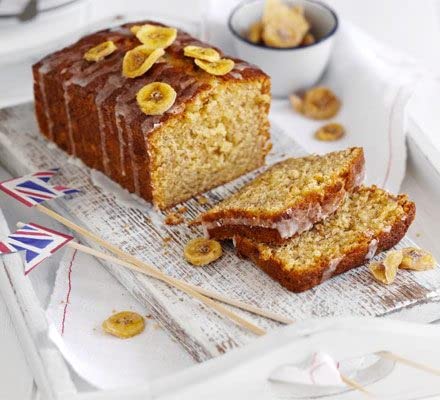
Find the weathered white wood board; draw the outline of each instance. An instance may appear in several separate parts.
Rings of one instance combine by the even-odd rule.
[[[235,256],[232,245],[224,245],[224,256],[213,264],[204,268],[193,268],[182,259],[183,246],[191,238],[201,235],[201,228],[186,225],[168,226],[163,223],[164,213],[154,211],[151,207],[140,208],[129,208],[114,196],[93,185],[90,170],[80,163],[69,160],[66,154],[48,142],[38,134],[32,104],[0,110],[0,162],[14,175],[25,174],[39,169],[60,166],[61,172],[55,181],[83,190],[81,194],[48,204],[56,210],[128,252],[154,265],[166,273],[181,279],[299,320],[331,316],[381,316],[399,313],[406,318],[427,322],[440,317],[440,306],[437,312],[432,312],[432,304],[440,300],[440,269],[416,273],[401,271],[394,285],[384,286],[375,282],[365,266],[330,280],[316,288],[301,294],[295,294],[287,291],[252,264]],[[112,274],[142,303],[147,303],[153,310],[154,315],[162,324],[197,360],[202,361],[240,346],[253,339],[253,335],[243,330],[175,289],[147,277],[110,264],[105,264]],[[245,177],[207,193],[208,203],[204,206],[193,200],[186,202],[187,211],[185,217],[189,221],[251,179],[258,172],[253,172]],[[305,154],[295,143],[274,126],[272,136],[274,147],[268,159],[269,165],[287,156],[297,156]],[[235,310],[269,331],[276,328],[278,324],[241,311]],[[400,245],[406,246],[412,243],[405,238]],[[430,307],[430,313],[422,313],[425,307]],[[164,238],[172,238],[165,244]],[[95,248],[95,243],[87,243]]]

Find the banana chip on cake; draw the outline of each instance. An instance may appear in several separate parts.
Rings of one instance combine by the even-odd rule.
[[[200,59],[194,59],[194,63],[202,69],[210,74],[219,76],[224,75],[228,73],[233,69],[235,64],[233,60],[227,59],[221,59],[217,61],[211,62]]]
[[[159,48],[167,48],[173,43],[177,36],[177,29],[168,27],[157,26],[157,25],[146,24],[137,29],[136,30],[136,36],[142,44],[143,43],[148,49],[153,50]]]
[[[95,62],[101,61],[103,59],[114,52],[117,48],[113,41],[107,41],[93,47],[87,51],[84,55],[84,59],[88,61]]]
[[[207,61],[211,62],[215,62],[220,60],[220,55],[215,49],[211,48],[206,48],[198,46],[191,45],[184,47],[184,54],[185,56]]]
[[[167,111],[174,103],[176,99],[176,92],[169,84],[161,82],[154,82],[144,86],[137,94],[136,98],[139,106],[143,113],[147,115],[160,115]]]
[[[162,48],[160,48],[153,50],[144,45],[140,45],[129,51],[125,55],[123,61],[123,76],[130,78],[135,78],[142,75],[150,69],[156,62],[165,52]]]

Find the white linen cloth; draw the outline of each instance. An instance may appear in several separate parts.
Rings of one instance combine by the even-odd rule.
[[[142,384],[160,377],[159,371],[176,372],[194,363],[190,356],[179,348],[179,344],[169,338],[164,330],[160,328],[154,320],[145,317],[145,332],[129,339],[123,340],[105,333],[101,327],[102,322],[112,314],[121,311],[133,311],[145,316],[148,311],[133,299],[123,287],[102,267],[97,264],[87,264],[87,256],[68,247],[61,261],[55,282],[55,287],[47,311],[47,316],[52,323],[50,335],[66,359],[78,374],[96,387],[107,389]]]
[[[331,61],[323,82],[334,90],[343,102],[342,110],[333,120],[342,123],[347,129],[347,136],[338,142],[318,142],[313,137],[313,132],[324,123],[309,120],[295,113],[287,100],[273,100],[271,118],[308,151],[322,153],[351,146],[361,146],[365,148],[367,163],[367,181],[397,192],[405,173],[406,150],[405,146],[406,106],[421,81],[425,82],[430,79],[428,74],[411,61],[383,47],[346,22],[342,20]],[[118,311],[125,309],[139,310],[139,306],[105,270],[97,268],[89,268],[81,263],[81,254],[77,254],[71,270],[70,264],[73,254],[69,249],[61,263],[47,314],[53,323],[52,337],[70,364],[79,375],[97,387],[110,388],[139,383],[155,377],[154,366],[158,363],[168,363],[170,373],[191,364],[190,358],[162,359],[160,348],[151,349],[149,335],[140,335],[130,340],[121,340],[102,334],[100,323],[111,314],[114,309]],[[208,38],[227,49],[230,42],[227,37],[224,17],[226,8],[222,7],[223,17],[211,15],[213,31],[208,32]],[[67,294],[71,290],[62,334],[62,324]],[[163,331],[157,329],[157,335],[166,335]],[[151,322],[146,329],[154,329]]]

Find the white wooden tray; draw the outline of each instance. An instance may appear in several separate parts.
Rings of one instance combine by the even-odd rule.
[[[373,281],[366,267],[362,267],[344,274],[304,293],[296,294],[287,291],[252,264],[235,256],[232,246],[225,246],[225,254],[219,261],[205,268],[193,268],[182,259],[183,246],[191,238],[201,235],[199,228],[190,228],[185,224],[170,226],[163,224],[164,213],[154,211],[151,207],[129,208],[114,196],[93,185],[91,177],[91,170],[80,163],[69,161],[63,152],[49,143],[38,134],[32,104],[0,110],[0,162],[13,174],[17,175],[48,167],[61,166],[61,173],[57,181],[83,190],[81,194],[49,204],[60,212],[128,252],[153,264],[164,272],[192,283],[285,315],[297,321],[330,316],[390,316],[427,322],[440,317],[440,308],[436,303],[440,301],[440,269],[424,272],[414,273],[402,271],[394,285],[384,286]],[[255,337],[175,289],[142,275],[134,273],[106,263],[107,268],[130,292],[137,300],[150,306],[155,318],[199,361],[206,360],[249,342]],[[193,199],[185,203],[187,219],[191,219],[238,188],[254,176],[256,172],[206,194],[209,203],[203,206]],[[297,145],[274,126],[272,132],[274,148],[268,159],[268,165],[288,156],[297,156],[305,154]],[[280,326],[273,322],[247,314],[247,318],[264,328],[270,330]],[[405,247],[413,243],[405,238],[400,245]],[[164,239],[169,237],[171,242],[164,246]]]

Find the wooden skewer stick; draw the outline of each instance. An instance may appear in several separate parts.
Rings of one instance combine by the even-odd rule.
[[[120,265],[137,272],[142,273],[155,278],[164,281],[159,276],[153,275],[145,270],[137,267],[132,264],[89,247],[80,244],[76,242],[70,242],[66,245],[68,246],[93,256],[97,258],[103,259],[116,264]],[[238,308],[248,311],[261,316],[265,317],[272,314],[271,312],[264,310],[258,308],[236,300],[231,300],[227,303],[232,305],[239,304]],[[186,286],[186,284],[181,280],[180,283]],[[274,318],[279,318],[275,313]],[[211,297],[209,294],[206,297]],[[187,286],[191,287],[191,285],[187,285]],[[208,290],[207,293],[210,293]]]
[[[115,246],[105,241],[98,236],[74,223],[40,204],[35,208],[73,230],[88,238],[93,240],[116,255],[123,260],[128,261],[143,270],[150,270],[152,269],[163,275],[168,276],[157,269],[123,251]],[[235,299],[231,299],[219,293],[193,285],[187,283],[172,277],[168,277],[174,282],[179,282],[185,286],[203,295],[222,302],[266,318],[285,324],[290,324],[295,321],[267,310],[263,310],[257,307],[247,304]]]
[[[93,256],[99,258],[118,264],[127,268],[150,276],[178,288],[188,294],[198,299],[204,303],[216,309],[219,313],[224,314],[238,324],[243,326],[258,335],[265,335],[265,331],[244,319],[210,299],[202,295],[187,288],[183,289],[183,285],[170,282],[167,275],[152,272],[148,272],[127,262],[80,244],[75,242],[68,242],[68,246]]]
[[[362,386],[357,382],[350,378],[342,374],[340,374],[342,381],[348,386],[355,390],[357,390],[364,394],[365,395],[370,398],[375,398],[375,397],[372,393],[368,391]]]
[[[420,363],[403,357],[394,353],[387,351],[380,351],[376,353],[376,354],[381,357],[392,361],[399,362],[406,365],[419,370],[436,375],[436,376],[440,376],[440,369],[439,369],[426,365]]]
[[[140,269],[145,271],[152,276],[165,282],[172,286],[176,287],[190,296],[195,298],[213,309],[218,313],[230,319],[238,325],[247,329],[255,334],[260,336],[264,335],[266,331],[218,303],[194,290],[176,279],[172,278],[153,267],[124,252],[115,246],[107,242],[91,232],[79,226],[51,210],[41,205],[35,206],[41,211],[79,233],[95,241],[102,246],[117,254],[122,260],[134,265]]]

